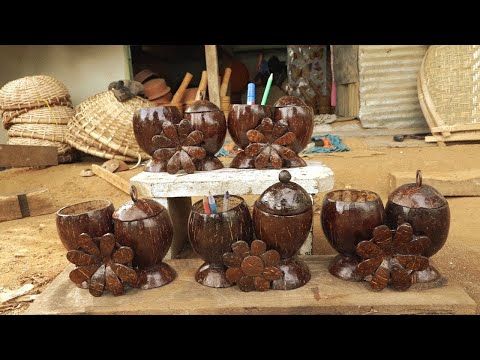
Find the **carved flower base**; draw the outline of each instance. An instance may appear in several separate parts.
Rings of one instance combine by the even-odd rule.
[[[220,169],[224,167],[222,163],[217,157],[209,155],[208,155],[203,159],[194,161],[196,170],[201,171],[210,171]]]
[[[425,270],[415,271],[411,274],[412,278],[412,284],[411,288],[413,289],[420,290],[440,287],[446,285],[447,279],[441,275],[437,269],[430,264]]]
[[[144,170],[144,171],[148,172],[152,172],[156,173],[161,172],[165,172],[167,171],[166,166],[167,165],[166,162],[153,159],[150,159],[146,164]]]
[[[241,150],[233,159],[230,165],[231,168],[248,169],[252,169],[256,168],[255,165],[255,157],[250,157],[246,155],[244,150]],[[307,166],[307,162],[298,156],[295,156],[288,160],[282,159],[282,164],[281,168],[287,168],[302,167]],[[272,165],[264,167],[267,168],[274,168]]]
[[[298,288],[306,284],[310,280],[311,276],[308,266],[301,260],[296,257],[293,257],[288,259],[283,259],[278,266],[283,273],[283,277],[279,279],[272,282],[272,289],[279,290],[290,290]]]
[[[224,288],[232,286],[228,281],[226,277],[226,268],[222,265],[217,265],[205,263],[196,271],[195,278],[197,282],[205,286],[217,288]]]
[[[137,270],[138,282],[137,287],[144,290],[161,287],[171,282],[175,279],[177,275],[175,271],[171,266],[163,262],[148,269]]]
[[[355,271],[359,261],[358,257],[354,256],[350,256],[339,254],[332,260],[329,266],[329,272],[333,275],[341,279],[348,281],[361,281],[362,279],[357,275]]]

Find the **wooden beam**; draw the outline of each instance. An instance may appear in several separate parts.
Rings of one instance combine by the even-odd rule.
[[[41,146],[19,145],[12,145],[0,144],[0,167],[36,167],[43,166],[58,165],[58,161],[57,148],[53,146]]]
[[[0,222],[5,221],[23,218],[23,217],[36,216],[53,213],[57,211],[58,207],[48,189],[41,189],[23,193],[0,196]]]
[[[462,124],[446,125],[432,128],[430,132],[435,133],[446,131],[453,132],[465,131],[469,131],[480,130],[480,123],[472,123],[470,124]]]
[[[480,140],[480,132],[465,132],[461,133],[453,133],[446,137],[439,135],[426,136],[425,139],[426,142],[442,142],[463,141],[476,141]]]
[[[208,78],[208,86],[209,100],[220,108],[221,107],[220,96],[219,72],[218,63],[217,50],[216,45],[205,45],[206,66]]]
[[[463,171],[457,171],[451,170],[445,171],[424,173],[422,177],[422,183],[432,186],[445,196],[480,196],[480,169],[470,169]],[[415,183],[416,179],[416,175],[415,171],[410,171],[408,172],[393,172],[389,174],[389,190],[391,192],[399,186],[408,183]]]
[[[130,185],[129,181],[121,177],[120,176],[110,172],[102,167],[95,164],[92,164],[92,171],[93,173],[106,181],[124,192],[128,194],[130,194]]]

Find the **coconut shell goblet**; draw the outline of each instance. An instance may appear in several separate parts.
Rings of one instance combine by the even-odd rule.
[[[356,246],[359,242],[372,239],[374,228],[383,224],[384,218],[384,207],[379,195],[371,191],[347,190],[336,190],[326,194],[323,201],[321,219],[322,227],[326,237],[331,246],[340,253],[332,261],[329,268],[331,274],[342,279],[352,281],[360,281],[361,279],[355,272],[357,266],[360,260],[356,254]]]
[[[186,108],[184,114],[184,118],[190,121],[194,130],[200,130],[203,134],[203,141],[202,146],[206,152],[206,157],[195,161],[196,170],[203,170],[208,171],[223,168],[223,164],[221,162],[215,155],[221,148],[223,146],[226,134],[226,122],[224,113],[214,104],[206,100],[198,100]]]
[[[143,289],[149,289],[163,286],[174,280],[176,276],[176,272],[167,264],[162,261],[171,245],[173,237],[173,226],[168,212],[162,205],[151,199],[138,199],[136,188],[132,185],[131,192],[131,196],[132,200],[124,204],[117,209],[113,215],[115,236],[120,244],[132,248],[134,252],[133,265],[137,270],[139,280],[137,285]]]
[[[133,118],[133,128],[135,137],[140,147],[147,153],[148,153],[151,157],[156,149],[152,141],[153,136],[162,134],[162,125],[164,121],[168,121],[174,124],[178,124],[182,119],[182,115],[176,106],[157,106],[159,107],[141,108],[135,112]],[[166,163],[151,158],[145,166],[145,171],[150,172],[160,172],[166,170]]]
[[[252,242],[253,236],[252,220],[247,206],[244,200],[240,197],[232,195],[228,198],[228,202],[224,207],[223,196],[215,196],[218,212],[210,214],[205,213],[202,200],[193,204],[188,222],[188,236],[193,249],[198,253],[205,262],[197,271],[195,277],[196,281],[203,285],[218,288],[233,286],[226,278],[226,268],[223,263],[223,254],[230,251],[233,243],[243,240],[249,244]]]
[[[413,229],[414,236],[425,236],[429,238],[430,244],[420,255],[429,258],[438,252],[444,245],[448,236],[450,224],[450,212],[448,203],[444,196],[433,187],[422,183],[422,175],[419,169],[416,175],[416,182],[402,185],[395,190],[389,195],[385,210],[386,216],[385,222],[388,227],[393,230],[403,223],[409,223]],[[427,269],[419,271],[415,271],[411,274],[414,283],[428,283],[435,284],[437,280],[442,280],[441,274],[430,264]]]
[[[93,238],[98,238],[108,233],[113,233],[113,228],[112,215],[114,211],[114,206],[109,200],[93,200],[70,205],[59,209],[56,214],[56,221],[57,231],[61,241],[67,250],[77,250],[79,247],[77,241],[82,233],[86,233]]]
[[[299,185],[290,181],[292,175],[284,169],[279,175],[280,182],[273,185],[266,189],[255,203],[253,213],[254,227],[257,238],[266,243],[268,249],[273,249],[279,252],[281,259],[279,266],[283,273],[282,277],[272,283],[272,289],[287,290],[294,289],[305,285],[311,277],[308,267],[304,262],[295,256],[307,238],[312,225],[313,207],[311,196]]]

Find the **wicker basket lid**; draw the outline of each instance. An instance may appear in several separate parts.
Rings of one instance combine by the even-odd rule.
[[[13,124],[47,124],[66,125],[71,119],[74,116],[75,112],[73,108],[66,106],[52,106],[50,107],[43,107],[30,110],[13,118],[10,122]]]
[[[7,132],[9,136],[23,137],[28,138],[33,138],[61,142],[65,142],[65,138],[67,131],[67,125],[41,124],[25,124],[21,123],[19,124],[13,124]]]
[[[167,210],[163,206],[154,200],[150,199],[138,199],[137,194],[136,188],[132,185],[130,193],[132,200],[127,202],[122,205],[114,212],[112,216],[114,220],[118,220],[122,222],[128,222],[142,220],[150,218],[156,216],[162,212]]]
[[[312,201],[310,195],[299,185],[290,181],[292,175],[286,170],[282,170],[279,174],[279,182],[274,184],[265,190],[260,197],[255,203],[255,207],[270,214],[288,216],[303,213],[312,208]]]
[[[47,105],[51,102],[70,97],[69,93],[65,85],[53,77],[46,75],[36,75],[34,76],[29,76],[11,81],[4,85],[0,90],[0,108],[7,110],[12,110],[26,108],[30,108]]]
[[[140,149],[134,135],[132,122],[135,111],[141,108],[154,106],[154,104],[142,98],[137,96],[123,102],[118,101],[115,97],[112,91],[105,91],[91,97],[79,104],[76,108],[76,113],[73,121],[88,135],[117,153],[132,158],[137,158],[148,159],[150,157]]]
[[[194,113],[205,112],[220,111],[220,109],[213,103],[207,100],[198,100],[193,103],[186,108],[185,113]]]

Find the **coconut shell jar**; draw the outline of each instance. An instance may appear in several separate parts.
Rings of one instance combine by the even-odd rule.
[[[405,184],[399,187],[390,194],[388,200],[385,210],[386,214],[386,224],[391,229],[395,229],[400,225],[404,223],[408,223],[412,226],[414,235],[419,236],[425,236],[429,238],[430,244],[421,255],[426,257],[430,257],[437,253],[444,245],[448,236],[450,224],[450,212],[448,203],[444,196],[434,188],[428,185],[422,184],[422,178],[421,171],[417,170],[416,183]],[[413,274],[415,282],[431,282],[440,278],[440,273],[430,265],[426,270],[418,271]]]
[[[195,160],[195,165],[197,170],[214,170],[223,168],[223,164],[221,162],[215,155],[223,146],[226,134],[226,122],[224,113],[214,104],[206,100],[198,100],[186,108],[184,114],[184,118],[189,120],[194,130],[200,130],[203,134],[203,142],[201,146],[206,151],[206,155],[203,159]]]
[[[156,288],[167,284],[174,280],[176,273],[170,266],[162,261],[171,245],[173,237],[173,226],[169,215],[167,211],[162,205],[151,199],[138,199],[136,189],[132,186],[131,194],[132,200],[124,204],[117,209],[113,215],[114,227],[115,235],[119,243],[134,249],[134,254],[133,265],[136,269],[138,274],[139,280],[138,286],[144,289]]]
[[[164,121],[168,121],[174,124],[178,124],[182,119],[182,115],[176,106],[157,106],[159,107],[141,108],[135,112],[133,118],[133,128],[135,137],[140,147],[151,156],[157,148],[153,143],[152,138],[156,135],[160,135],[162,132],[162,125]],[[145,167],[145,171],[150,172],[155,172],[166,171],[166,163],[151,158]]]
[[[280,182],[273,185],[266,189],[255,203],[253,213],[254,227],[257,238],[266,243],[268,249],[273,249],[279,252],[281,259],[280,268],[284,274],[281,279],[273,281],[272,289],[290,290],[303,286],[310,280],[310,272],[306,264],[295,256],[307,238],[312,225],[313,207],[311,196],[299,185],[290,181],[292,175],[284,169],[279,175]]]

